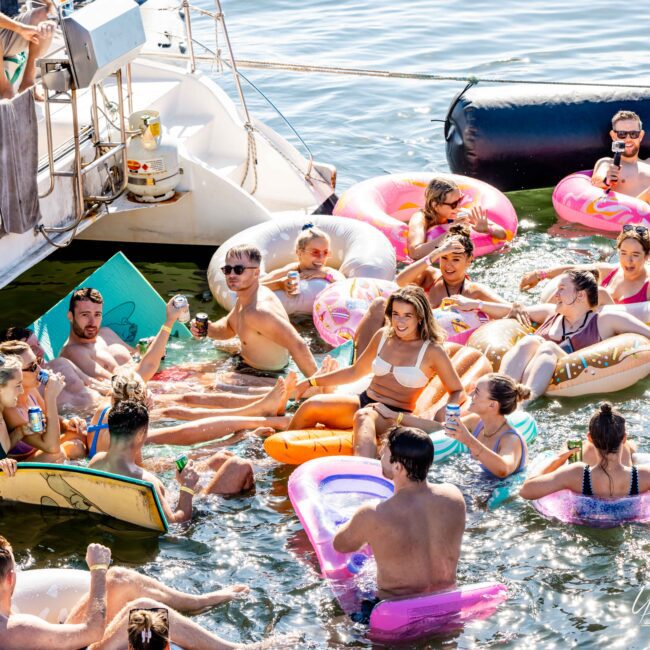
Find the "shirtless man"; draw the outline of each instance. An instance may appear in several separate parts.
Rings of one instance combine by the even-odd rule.
[[[111,328],[101,327],[103,311],[103,298],[98,290],[86,287],[74,291],[70,300],[68,316],[71,328],[68,340],[62,349],[60,355],[74,363],[84,373],[93,378],[110,380],[118,367],[132,362],[133,347],[128,346]],[[146,382],[155,374],[163,357],[172,327],[181,311],[174,307],[172,298],[167,304],[166,319],[159,332],[152,342],[143,358],[136,365],[136,370]]]
[[[344,554],[356,551],[366,544],[370,545],[377,563],[377,585],[376,600],[364,602],[360,622],[368,622],[371,609],[382,599],[416,595],[453,588],[456,584],[456,571],[465,524],[465,503],[461,493],[453,484],[427,484],[427,473],[433,462],[434,450],[430,437],[420,429],[405,427],[391,429],[381,455],[382,474],[394,482],[394,495],[381,503],[362,505],[347,523],[340,527],[333,541],[334,549]]]
[[[210,648],[216,650],[240,648],[274,648],[274,643],[292,640],[287,638],[271,638],[264,642],[248,645],[229,642],[202,628],[176,611],[197,612],[246,595],[250,588],[239,583],[220,590],[197,595],[189,594],[173,589],[154,579],[127,568],[109,566],[111,559],[111,550],[99,544],[89,544],[86,554],[86,561],[90,571],[90,586],[88,594],[82,596],[63,624],[52,624],[35,615],[12,613],[12,598],[16,585],[16,565],[11,546],[5,538],[0,535],[0,647],[4,650],[40,650],[51,647],[61,650],[76,650],[83,647],[102,648],[126,647],[128,615],[132,609],[163,607],[168,610],[172,639],[188,648]],[[52,584],[51,588],[55,589],[61,585]],[[89,645],[101,641],[100,645]]]
[[[235,305],[228,315],[216,322],[208,322],[208,336],[213,339],[229,339],[237,335],[241,342],[241,356],[244,364],[242,370],[246,371],[246,366],[262,372],[276,373],[285,368],[291,356],[304,376],[309,377],[316,372],[317,366],[307,344],[291,324],[284,308],[272,291],[260,285],[260,274],[261,252],[254,246],[243,245],[229,249],[222,272],[226,275],[227,287],[238,295]],[[191,332],[197,336],[196,324],[192,321]]]
[[[160,479],[137,464],[147,437],[149,418],[146,406],[140,402],[133,400],[126,400],[119,403],[110,410],[108,417],[110,443],[108,451],[96,453],[88,466],[96,469],[141,480],[150,481],[158,492],[164,513],[169,523],[187,522],[192,516],[192,501],[200,476],[195,470],[194,462],[190,460],[182,472],[176,472],[176,479],[181,485],[177,507],[173,510],[166,498],[166,491]],[[208,467],[213,473],[206,487],[202,490],[202,494],[235,494],[254,486],[253,469],[250,462],[226,452],[218,452],[206,461]]]
[[[50,362],[44,362],[44,352],[35,333],[27,328],[14,326],[7,328],[0,338],[0,342],[9,341],[22,341],[28,344],[34,353],[40,366],[47,371],[62,374],[65,379],[65,386],[58,397],[57,404],[60,408],[65,406],[75,410],[84,410],[93,407],[101,400],[101,396],[110,393],[110,383],[106,381],[101,381],[88,376],[69,360],[61,357],[54,359]]]
[[[631,111],[620,110],[613,116],[610,134],[612,141],[618,140],[625,142],[625,151],[621,154],[621,166],[613,165],[613,157],[605,157],[598,160],[594,168],[592,176],[592,184],[603,189],[611,188],[622,194],[637,197],[643,200],[650,200],[650,165],[639,159],[640,144],[644,136],[641,120],[637,114]]]

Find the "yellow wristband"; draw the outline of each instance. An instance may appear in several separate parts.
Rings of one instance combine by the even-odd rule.
[[[318,385],[315,378],[311,377],[307,379],[309,380],[308,381],[310,385],[310,386],[315,387],[319,386]]]
[[[97,570],[108,570],[109,566],[108,564],[103,563],[100,563],[96,564],[90,565],[89,569],[91,572]]]
[[[404,414],[403,412],[399,412],[396,419],[396,426],[400,426],[404,416]]]
[[[161,326],[161,330],[166,332],[169,334],[171,334],[172,330],[172,328],[166,325],[162,325],[164,326]]]
[[[185,492],[186,492],[192,496],[196,495],[195,494],[195,491],[188,487],[183,485],[183,486],[180,487],[180,491]]]

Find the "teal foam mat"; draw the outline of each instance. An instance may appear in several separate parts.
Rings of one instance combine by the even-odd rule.
[[[91,287],[100,291],[104,300],[102,326],[110,328],[129,345],[135,345],[139,339],[157,334],[165,320],[166,310],[166,303],[141,273],[122,253],[118,252],[103,265],[89,276],[75,288]],[[29,327],[34,330],[45,353],[45,359],[49,361],[59,355],[61,349],[69,336],[70,324],[67,317],[71,291]],[[192,337],[186,325],[175,323],[171,335],[185,340]]]

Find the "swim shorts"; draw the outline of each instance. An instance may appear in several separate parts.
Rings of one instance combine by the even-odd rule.
[[[232,366],[232,370],[240,374],[261,377],[277,379],[286,375],[288,370],[288,367],[275,371],[273,370],[261,370],[253,367],[246,363],[240,355],[234,355],[231,360]]]

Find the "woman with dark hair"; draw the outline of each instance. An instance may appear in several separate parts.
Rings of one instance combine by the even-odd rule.
[[[566,464],[567,460],[575,453],[576,449],[568,449],[561,452],[536,475],[527,479],[519,493],[524,499],[537,499],[564,489],[568,489],[586,496],[607,497],[620,497],[635,496],[650,490],[650,466],[629,466],[624,464],[621,457],[626,440],[626,429],[624,417],[614,409],[610,403],[604,402],[590,419],[588,439],[598,452],[598,463],[593,465],[582,462]]]
[[[552,302],[523,308],[531,320],[541,324],[535,334],[524,336],[504,355],[500,371],[531,388],[531,401],[544,394],[558,362],[562,357],[601,341],[623,333],[636,333],[650,338],[650,327],[626,312],[600,313],[596,311],[598,300],[598,287],[595,275],[591,271],[573,270],[562,275]],[[456,295],[452,300],[462,309],[480,309],[492,318],[506,317],[511,306],[494,303],[482,303]]]
[[[423,209],[414,213],[409,222],[408,253],[412,259],[418,260],[430,254],[443,241],[445,234],[435,238],[430,241],[426,240],[428,230],[434,226],[460,223],[464,223],[474,228],[477,232],[490,234],[494,239],[506,239],[506,232],[502,227],[488,219],[487,212],[479,206],[475,206],[470,210],[460,211],[464,197],[457,184],[451,179],[439,177],[434,177],[429,183],[425,191],[425,200]]]
[[[360,395],[332,394],[317,395],[308,399],[300,406],[289,425],[289,429],[305,429],[320,424],[339,429],[353,428],[353,442],[356,455],[375,457],[377,453],[377,435],[386,432],[386,422],[373,408],[367,409],[368,404],[379,402],[401,412],[412,412],[418,398],[432,377],[437,374],[449,393],[449,403],[459,403],[465,396],[459,377],[442,345],[443,333],[433,317],[423,290],[419,287],[409,286],[397,290],[389,298],[385,309],[386,325],[373,336],[368,346],[350,367],[312,376],[298,385],[298,395],[302,394],[310,385],[326,388],[352,383],[374,372],[371,384]]]
[[[650,272],[646,265],[650,258],[650,231],[646,226],[640,225],[626,224],[616,239],[616,246],[619,257],[619,264],[596,264],[599,273],[600,283],[599,304],[631,304],[650,300]],[[521,291],[531,289],[542,280],[555,278],[570,270],[586,270],[590,268],[582,265],[566,265],[531,271],[523,275],[520,284]]]

